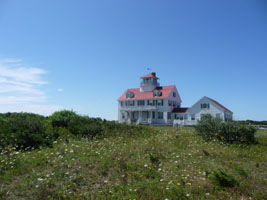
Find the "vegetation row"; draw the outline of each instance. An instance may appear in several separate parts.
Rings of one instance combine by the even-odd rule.
[[[73,137],[85,137],[90,139],[96,137],[111,135],[122,132],[129,135],[139,132],[145,131],[149,127],[131,126],[124,124],[119,124],[115,122],[103,120],[99,118],[91,118],[87,116],[81,116],[72,111],[65,110],[53,113],[51,116],[47,117],[35,114],[27,113],[12,113],[0,114],[0,147],[14,146],[18,149],[26,149],[37,148],[41,146],[52,146],[54,141],[55,141],[59,138],[63,138],[67,140]]]

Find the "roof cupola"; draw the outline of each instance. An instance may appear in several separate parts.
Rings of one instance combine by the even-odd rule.
[[[157,77],[155,72],[153,72],[151,73],[141,77],[142,81],[141,80],[140,88],[141,92],[150,92],[154,90],[157,86],[159,86],[158,80],[159,78]]]

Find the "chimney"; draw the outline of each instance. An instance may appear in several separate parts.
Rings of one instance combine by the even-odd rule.
[[[151,73],[153,77],[156,77],[156,73],[154,72]]]

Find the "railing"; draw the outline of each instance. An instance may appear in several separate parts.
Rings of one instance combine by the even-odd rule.
[[[137,120],[136,124],[151,124],[152,123],[152,119],[151,118],[143,119],[141,118]]]
[[[175,119],[173,121],[173,126],[181,126],[190,125],[194,125],[198,122],[195,120],[187,120],[189,119],[185,120],[181,120]]]
[[[127,106],[123,107],[125,106],[122,107],[121,105],[120,109],[124,111],[139,111],[152,110],[156,110],[156,106],[129,106],[125,107]]]
[[[156,82],[147,82],[143,83],[145,82],[140,82],[141,87],[142,86],[146,86],[151,85],[160,86],[160,84]]]

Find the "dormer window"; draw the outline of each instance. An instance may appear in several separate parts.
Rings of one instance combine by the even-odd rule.
[[[133,98],[134,97],[134,93],[132,92],[127,92],[126,94],[126,98]]]
[[[174,91],[173,93],[173,97],[176,97],[176,93]]]
[[[153,93],[154,96],[162,96],[162,92],[158,90],[154,90]]]

